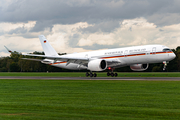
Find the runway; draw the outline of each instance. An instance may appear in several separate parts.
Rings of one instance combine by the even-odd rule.
[[[96,78],[92,77],[93,78],[89,77],[39,77],[23,76],[0,76],[0,79],[9,79],[13,80],[14,79],[29,80],[126,80],[131,81],[135,80],[154,81],[180,81],[180,77],[94,77]]]

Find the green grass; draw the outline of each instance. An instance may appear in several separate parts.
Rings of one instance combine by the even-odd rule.
[[[0,76],[44,76],[61,77],[85,77],[85,73],[87,72],[65,72],[49,73],[43,72],[45,73],[31,72],[33,73],[29,72],[24,72],[20,73],[12,72],[0,72]],[[124,72],[120,72],[119,74],[118,72],[118,77],[180,77],[180,73],[178,72],[134,72],[128,73]],[[106,72],[97,72],[98,77],[107,77]]]
[[[0,80],[0,119],[4,119],[15,120],[19,119],[38,120],[51,120],[55,119],[70,120],[118,120],[151,120],[180,119],[180,81],[80,81],[42,80]]]

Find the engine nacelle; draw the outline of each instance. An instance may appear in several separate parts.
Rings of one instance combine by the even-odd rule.
[[[89,61],[88,66],[88,68],[87,69],[91,71],[102,71],[106,69],[107,67],[107,62],[105,60],[101,59],[97,59]]]
[[[147,69],[149,65],[150,64],[135,64],[130,66],[131,70],[136,71],[143,71]]]

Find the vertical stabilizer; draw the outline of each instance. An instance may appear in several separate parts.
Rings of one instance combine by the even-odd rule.
[[[47,40],[44,35],[39,35],[39,38],[44,51],[45,55],[50,56],[58,56],[57,52],[56,52],[52,46],[51,46]]]

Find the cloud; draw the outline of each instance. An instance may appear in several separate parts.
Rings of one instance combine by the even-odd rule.
[[[24,52],[43,51],[43,50],[38,39],[38,35],[44,33],[47,38],[52,45],[56,50],[58,52],[67,52],[65,53],[82,52],[92,50],[102,49],[106,49],[118,47],[129,46],[149,44],[162,44],[168,46],[172,48],[176,48],[180,41],[180,34],[179,32],[180,28],[180,24],[169,25],[162,27],[158,27],[153,23],[148,22],[145,18],[137,18],[133,19],[128,19],[121,21],[119,21],[119,25],[113,30],[108,32],[104,32],[100,30],[92,32],[94,33],[82,31],[95,26],[86,22],[81,22],[73,24],[63,25],[65,24],[59,24],[53,25],[52,29],[47,29],[42,32],[27,33],[34,27],[36,22],[21,23],[13,24],[0,24],[0,26],[6,26],[6,28],[0,30],[6,34],[0,37],[1,51],[4,51],[3,44],[9,46],[14,50],[21,51],[19,52]],[[26,30],[24,34],[21,29]],[[16,31],[12,35],[11,31]],[[27,37],[28,35],[34,37]]]
[[[102,21],[99,23],[97,23],[88,27],[81,29],[82,32],[86,33],[87,32],[91,33],[100,32],[105,32],[103,33],[107,32],[108,33],[113,31],[117,28],[120,27],[119,21],[114,21],[116,20],[112,21],[114,20],[110,20],[108,21]]]
[[[53,24],[74,24],[80,22],[86,22],[92,24],[96,24],[102,26],[103,21],[105,26],[109,22],[113,21],[115,22],[126,19],[132,19],[142,17],[147,18],[149,22],[153,22],[157,25],[173,24],[173,22],[169,22],[169,18],[171,18],[173,13],[177,23],[180,7],[180,5],[178,0],[148,0],[102,0],[104,1],[98,0],[70,0],[66,1],[62,0],[50,0],[52,1],[42,0],[1,0],[0,11],[1,16],[0,19],[1,22],[9,22],[13,23],[22,22],[35,21],[37,22],[32,32],[38,32],[42,31],[48,27],[52,28]],[[105,27],[102,31],[108,30]],[[160,15],[162,17],[155,17]],[[166,19],[164,21],[164,16]],[[165,16],[167,15],[170,17]],[[112,30],[112,25],[111,28]]]
[[[28,48],[28,52],[29,50],[33,50],[33,49],[36,45],[32,43],[35,43],[33,38],[31,37],[30,37],[31,39],[30,40],[25,37],[29,35],[30,36],[36,34],[39,34],[37,33],[29,33],[30,30],[35,26],[36,22],[37,21],[30,21],[26,23],[21,22],[19,23],[0,23],[0,33],[2,33],[2,35],[0,35],[0,51],[5,51],[4,45],[5,45],[15,50],[20,50],[20,52],[23,48],[26,52]],[[36,38],[37,40],[37,35],[36,36],[35,40]]]
[[[148,21],[151,22],[155,23],[156,24],[161,27],[163,26],[177,24],[179,23],[180,15],[179,13],[167,13],[161,14],[157,13],[155,14],[154,14],[148,17]]]
[[[100,33],[97,33],[93,34],[87,35],[89,36],[85,38],[87,39],[82,38],[79,40],[78,45],[81,46],[91,46],[96,43],[96,44],[103,45],[112,45],[116,43],[116,41],[117,40],[113,39],[113,35],[115,35],[111,33],[107,34]]]
[[[118,28],[117,28],[113,31],[111,33],[107,33],[103,34],[102,32],[90,33],[81,35],[81,38],[78,43],[79,46],[87,46],[100,45],[104,45],[117,46],[117,44],[120,46],[132,46],[136,45],[153,44],[161,44],[166,45],[172,48],[174,48],[176,47],[178,43],[177,39],[179,35],[179,30],[180,24],[173,25],[161,27],[156,27],[158,26],[153,23],[149,23],[145,18],[138,18],[134,19],[128,19],[123,21],[118,24],[120,24]],[[174,41],[173,43],[171,42]]]
[[[180,24],[179,26],[180,12],[180,0],[107,0],[50,0],[52,1],[44,0],[0,0],[0,7],[0,55],[5,53],[3,45],[6,45],[15,50],[27,52],[42,51],[42,49],[38,39],[38,35],[43,34],[45,35],[57,52],[66,52],[68,53],[110,48],[128,46],[147,44],[163,44],[173,48],[177,47],[180,41],[179,32]]]
[[[0,31],[9,32],[13,30],[20,29],[20,28],[25,29],[28,31],[34,27],[36,23],[35,21],[29,21],[26,23],[7,23],[9,22],[0,23]]]

